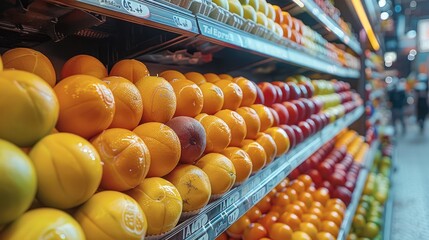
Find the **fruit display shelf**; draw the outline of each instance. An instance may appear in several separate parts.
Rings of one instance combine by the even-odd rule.
[[[267,167],[249,178],[246,182],[230,191],[219,199],[206,206],[199,214],[186,220],[177,226],[174,230],[162,237],[162,239],[214,239],[257,203],[270,191],[279,183],[294,169],[324,144],[335,136],[343,129],[350,125],[360,117],[364,111],[363,107],[359,107],[352,112],[339,119],[335,122],[329,125],[283,156],[275,160]]]
[[[382,238],[383,240],[387,240],[391,239],[392,215],[393,213],[394,189],[394,184],[390,184],[390,188],[388,198],[385,204],[383,217],[382,222],[383,222],[382,229]],[[392,156],[392,168],[394,168],[396,157],[397,150],[395,149]],[[389,178],[391,183],[393,183],[393,171],[390,171],[390,173]]]
[[[342,225],[337,239],[341,240],[345,240],[350,230],[352,223],[359,201],[363,191],[370,167],[373,165],[374,158],[376,153],[379,148],[380,142],[377,140],[372,143],[371,147],[366,156],[364,161],[363,166],[359,174],[355,189],[352,196],[352,201],[348,207],[346,211]]]
[[[354,36],[350,36],[344,32],[338,24],[332,18],[325,14],[319,6],[312,0],[300,0],[298,1],[294,1],[300,9],[305,11],[313,18],[318,22],[319,22],[325,27],[331,31],[338,39],[349,47],[358,54],[362,54],[362,50],[360,44]],[[294,8],[297,9],[299,8]]]
[[[261,55],[275,61],[294,65],[315,71],[329,74],[340,77],[349,78],[359,78],[360,75],[359,70],[345,67],[317,56],[314,56],[306,52],[306,49],[301,46],[296,46],[292,43],[288,44],[279,44],[241,30],[200,14],[194,15],[191,11],[166,2],[146,0],[78,0],[74,1],[60,0],[46,0],[46,1],[84,10],[135,23],[177,33],[191,37],[195,36],[200,39],[226,47],[233,48],[245,51],[255,55]],[[284,41],[288,42],[285,38]]]

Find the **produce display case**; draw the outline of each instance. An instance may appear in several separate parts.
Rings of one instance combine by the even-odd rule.
[[[356,86],[362,85],[365,78],[362,63],[365,46],[358,41],[356,36],[339,15],[336,8],[321,1],[302,0],[298,1],[288,1],[266,0],[271,4],[278,4],[281,11],[288,12],[296,25],[286,27],[294,34],[284,35],[220,7],[210,0],[170,0],[36,0],[32,1],[6,0],[0,4],[0,54],[17,47],[32,48],[43,53],[51,60],[59,80],[61,67],[70,57],[80,54],[92,55],[99,59],[107,69],[111,69],[119,60],[133,58],[145,63],[154,75],[162,74],[164,70],[174,69],[184,73],[194,71],[205,73],[227,73],[235,77],[243,76],[259,84],[276,81],[294,76],[299,82],[298,86],[309,84],[314,87],[324,79],[331,79],[337,89],[329,89],[317,96],[329,105],[341,107],[328,112],[329,106],[322,110],[331,118],[316,129],[311,128],[301,143],[273,161],[261,170],[253,174],[245,181],[218,198],[212,200],[195,215],[191,217],[183,216],[177,226],[157,236],[146,236],[150,239],[215,239],[228,229],[237,220],[253,207],[321,147],[357,121],[361,122],[366,110],[360,100],[366,97]],[[339,239],[345,239],[360,197],[378,141],[373,140],[359,174],[352,198],[340,227]],[[368,117],[370,125],[374,125],[378,119],[375,114]],[[305,99],[318,99],[307,93]],[[343,83],[350,87],[340,90]],[[328,95],[335,95],[334,99],[329,99]],[[254,85],[262,90],[262,85]]]

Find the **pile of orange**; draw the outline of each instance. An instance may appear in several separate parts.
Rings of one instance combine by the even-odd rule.
[[[342,223],[346,208],[346,206],[341,200],[330,198],[328,190],[324,188],[316,189],[309,175],[300,175],[296,180],[290,181],[287,178],[279,184],[266,196],[233,224],[223,233],[217,239],[230,239],[257,240],[261,239],[284,240],[333,240],[337,238]]]
[[[59,73],[59,80],[51,62],[43,53],[30,49],[19,49],[9,50],[0,63],[0,96],[0,109],[5,113],[0,122],[0,137],[9,143],[0,145],[0,152],[7,149],[12,155],[13,165],[22,162],[28,165],[14,182],[32,190],[26,196],[19,188],[6,193],[0,192],[8,201],[0,201],[0,209],[8,209],[8,216],[0,220],[0,227],[16,220],[11,226],[26,224],[35,215],[45,213],[37,211],[28,211],[31,201],[37,197],[45,207],[63,210],[76,207],[74,218],[66,219],[61,211],[56,217],[36,225],[38,229],[55,228],[55,220],[61,218],[73,225],[77,235],[84,233],[88,239],[140,239],[145,235],[149,236],[162,234],[174,228],[182,214],[194,214],[204,207],[210,198],[216,198],[227,192],[235,185],[243,183],[250,176],[289,150],[289,139],[283,130],[275,126],[270,108],[254,104],[257,94],[255,85],[246,78],[214,73],[204,74],[193,72],[183,73],[173,70],[152,75],[143,62],[130,59],[120,60],[110,70],[97,58],[87,55],[77,55],[66,61]],[[206,140],[204,154],[192,165],[179,164],[183,148],[177,132],[165,124],[177,115],[195,118],[204,130]],[[21,236],[22,231],[6,227],[7,237]],[[0,176],[0,184],[10,180]],[[39,238],[36,231],[34,238]]]

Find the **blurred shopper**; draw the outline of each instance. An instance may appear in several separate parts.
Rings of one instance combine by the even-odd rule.
[[[392,124],[394,128],[395,132],[395,134],[398,132],[396,126],[396,122],[399,120],[402,127],[402,134],[406,134],[406,127],[404,117],[404,108],[406,104],[406,96],[405,89],[403,85],[401,80],[401,82],[398,82],[394,83],[392,88],[389,92],[389,100],[391,108],[391,114]]]
[[[422,133],[423,133],[425,120],[428,113],[428,82],[427,84],[428,79],[426,74],[423,75],[425,76],[419,76],[419,81],[416,85],[415,87],[416,95],[416,108],[417,122],[419,125],[421,132]]]

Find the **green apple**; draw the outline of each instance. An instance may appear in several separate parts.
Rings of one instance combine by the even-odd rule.
[[[275,30],[276,34],[277,34],[282,37],[283,37],[284,31],[283,33],[283,28],[279,25],[281,24],[276,23],[274,24],[275,26]]]
[[[238,1],[242,4],[240,5],[248,5],[249,4],[249,0],[240,0]]]
[[[267,27],[268,23],[268,19],[267,19],[266,15],[261,12],[257,12],[256,15],[257,16],[257,20],[256,22],[261,25],[265,27]]]
[[[272,19],[268,18],[267,19],[267,28],[272,31],[274,32],[276,31],[275,27],[275,23]]]
[[[230,0],[228,1],[229,3],[229,11],[233,13],[235,13],[240,16],[243,17],[244,15],[244,11],[242,6],[238,0]]]
[[[268,8],[268,4],[267,4],[266,0],[259,0],[259,6],[258,11],[263,13],[264,15],[268,16],[268,12],[269,12]]]
[[[221,7],[227,10],[229,10],[229,7],[228,0],[212,0],[212,2]]]
[[[276,18],[276,12],[273,5],[269,3],[267,4],[268,8],[268,12],[267,16],[268,18],[274,20],[275,22]]]
[[[249,0],[248,4],[252,6],[255,10],[256,11],[260,10],[259,9],[259,0]]]
[[[243,16],[244,18],[254,22],[256,22],[257,18],[256,10],[250,5],[244,5],[243,8],[244,15]]]

